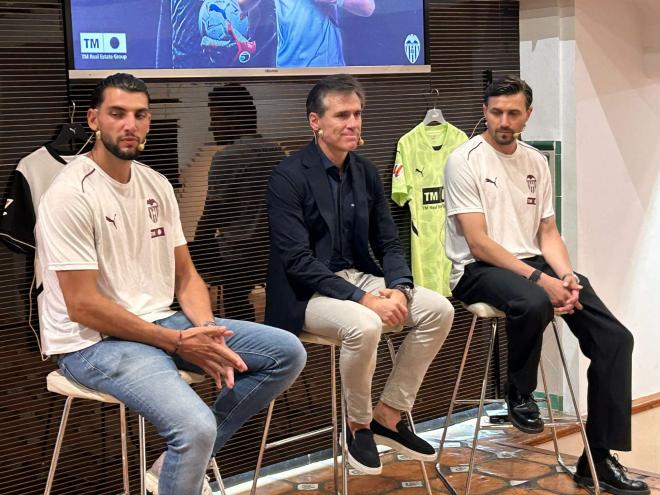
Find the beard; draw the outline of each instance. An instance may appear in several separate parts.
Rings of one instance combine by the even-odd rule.
[[[507,145],[511,144],[516,140],[515,135],[513,131],[508,132],[505,134],[500,134],[497,130],[491,131],[491,135],[496,142],[501,145]]]
[[[101,139],[106,149],[113,155],[118,158],[122,160],[134,160],[141,154],[137,146],[133,149],[121,149],[118,144],[114,143],[101,132]]]

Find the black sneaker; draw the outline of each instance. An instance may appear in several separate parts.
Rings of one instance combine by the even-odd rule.
[[[618,460],[616,454],[609,456],[603,460],[595,463],[595,468],[601,490],[609,492],[616,495],[648,495],[650,491],[649,487],[644,481],[628,478],[626,474],[627,470]],[[578,461],[573,479],[579,485],[585,487],[593,487],[593,478],[586,457],[583,453]]]
[[[373,419],[370,426],[374,436],[375,443],[388,446],[412,459],[421,461],[432,462],[436,460],[436,453],[434,448],[427,442],[420,437],[414,434],[403,420],[399,421],[396,426],[398,432],[395,432],[377,422]]]
[[[372,431],[365,428],[356,430],[354,437],[347,427],[346,435],[348,446],[348,455],[349,463],[356,469],[366,474],[373,475],[377,475],[381,473],[382,467],[379,454],[376,445]]]
[[[505,400],[507,404],[508,408],[509,419],[514,426],[521,431],[532,434],[543,432],[544,426],[537,403],[531,394],[521,394],[510,386],[508,391],[505,395]]]

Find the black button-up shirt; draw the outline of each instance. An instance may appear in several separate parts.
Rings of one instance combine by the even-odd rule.
[[[321,149],[317,146],[324,167],[327,175],[333,201],[335,217],[334,233],[335,241],[333,248],[333,254],[328,266],[331,271],[335,272],[353,267],[354,258],[353,251],[355,216],[355,205],[351,171],[351,156],[347,155],[342,171],[324,154]],[[351,297],[352,301],[359,301],[365,293],[362,289],[357,288]],[[403,278],[392,281],[391,287],[402,283],[412,285],[412,280],[408,278]]]

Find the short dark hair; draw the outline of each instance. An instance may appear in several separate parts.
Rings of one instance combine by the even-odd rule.
[[[365,94],[362,86],[357,79],[348,74],[337,74],[328,76],[318,81],[309,93],[307,98],[306,105],[307,115],[315,113],[322,117],[326,109],[324,103],[324,99],[327,94],[331,92],[336,92],[345,94],[354,93],[358,96],[363,107],[365,103]]]
[[[504,75],[492,81],[487,87],[484,93],[483,100],[484,104],[488,105],[489,98],[495,96],[506,96],[515,95],[520,93],[524,93],[526,101],[526,106],[528,109],[531,105],[533,100],[533,94],[532,89],[525,81],[518,77],[513,75]]]
[[[117,73],[107,77],[98,83],[92,93],[90,104],[90,108],[97,108],[103,103],[105,88],[117,88],[127,92],[145,93],[149,102],[150,98],[146,84],[140,79],[130,74],[124,73]]]

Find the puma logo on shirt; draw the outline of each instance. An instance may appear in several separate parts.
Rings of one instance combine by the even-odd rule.
[[[490,183],[494,185],[497,189],[498,188],[497,183],[497,178],[496,176],[494,180],[487,178],[485,180],[486,183]]]

